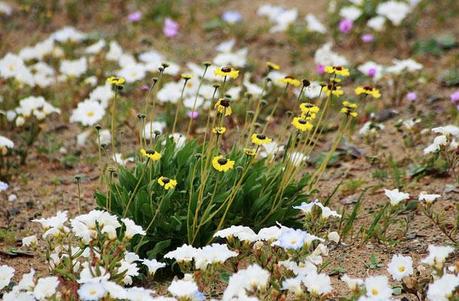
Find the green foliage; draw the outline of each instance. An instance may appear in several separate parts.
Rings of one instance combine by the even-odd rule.
[[[135,249],[153,258],[185,243],[201,246],[211,241],[216,230],[232,225],[246,225],[257,231],[260,228],[273,225],[277,222],[290,226],[301,226],[297,211],[291,207],[306,201],[307,197],[302,191],[309,179],[309,174],[304,174],[300,180],[292,180],[287,186],[282,186],[282,176],[285,166],[284,162],[269,162],[265,159],[255,160],[245,155],[240,151],[234,150],[225,157],[235,161],[235,168],[223,173],[216,171],[207,160],[214,156],[201,155],[202,151],[208,155],[209,151],[194,140],[189,141],[181,148],[177,150],[174,140],[169,139],[157,141],[155,149],[162,154],[161,160],[145,162],[139,160],[133,169],[121,168],[118,173],[118,180],[112,182],[107,193],[100,192],[96,194],[98,205],[117,215],[129,217],[148,231],[144,241],[134,241]],[[156,180],[161,176],[177,179],[178,184],[175,189],[165,190]],[[209,154],[216,154],[213,149]]]

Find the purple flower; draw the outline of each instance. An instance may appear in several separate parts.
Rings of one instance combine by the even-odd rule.
[[[199,115],[200,114],[196,111],[191,111],[187,112],[188,117],[192,119],[197,119]]]
[[[352,20],[348,19],[342,19],[339,23],[339,30],[343,33],[348,33],[352,30],[353,24]]]
[[[317,73],[320,75],[324,74],[325,70],[325,66],[320,64],[316,65],[316,69],[315,67]]]
[[[166,37],[174,37],[178,34],[179,28],[179,27],[178,23],[173,20],[169,18],[166,18],[164,22],[163,32]]]
[[[459,90],[456,91],[450,95],[450,98],[452,103],[458,105],[459,107]]]
[[[374,36],[371,34],[364,34],[361,36],[361,40],[365,43],[370,43],[374,41]]]
[[[416,92],[409,92],[408,94],[407,92],[406,99],[411,102],[412,102],[416,101],[417,97],[417,96]]]
[[[366,74],[370,77],[374,77],[375,76],[377,71],[376,68],[372,67],[374,68],[371,68],[368,70],[368,74]]]
[[[233,10],[228,10],[230,11],[225,11],[222,16],[222,19],[226,22],[232,24],[239,22],[243,19],[242,18],[241,14],[237,11]]]
[[[128,15],[128,20],[131,22],[137,22],[141,20],[142,16],[142,12],[138,11],[136,11]]]
[[[149,86],[146,84],[145,84],[141,86],[140,89],[140,90],[144,91],[148,91],[149,90]]]

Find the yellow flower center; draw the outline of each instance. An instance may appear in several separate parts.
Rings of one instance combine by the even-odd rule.
[[[375,296],[379,295],[379,291],[375,288],[373,288],[371,289],[371,293],[374,297]]]

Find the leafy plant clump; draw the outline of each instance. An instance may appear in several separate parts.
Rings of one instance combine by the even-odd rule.
[[[202,153],[208,144],[204,145],[192,139],[179,148],[172,138],[162,137],[157,140],[155,148],[161,155],[161,160],[155,161],[139,157],[134,168],[120,167],[117,181],[111,181],[109,193],[97,193],[98,204],[115,214],[133,219],[147,231],[145,238],[133,242],[136,250],[153,257],[186,243],[196,246],[202,246],[211,241],[215,232],[234,224],[246,225],[256,230],[279,223],[290,226],[301,226],[297,211],[293,207],[307,200],[307,195],[302,190],[308,181],[310,175],[306,173],[284,186],[282,182],[285,164],[265,158],[256,161],[250,156],[236,149],[227,154],[226,159],[235,161],[234,168],[226,172],[220,172],[215,169]],[[173,176],[178,179],[176,189],[167,189],[156,179]],[[211,152],[217,152],[214,148]]]

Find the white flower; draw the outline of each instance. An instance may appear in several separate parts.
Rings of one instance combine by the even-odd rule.
[[[221,66],[230,65],[236,67],[242,67],[246,65],[248,49],[244,48],[234,52],[224,52],[217,54],[217,56],[213,59],[213,63],[217,66]],[[216,78],[219,80],[222,80],[221,76],[220,78]]]
[[[143,138],[150,140],[155,137],[156,134],[154,133],[157,132],[162,133],[166,127],[166,123],[165,122],[161,122],[155,121],[146,124],[142,132]]]
[[[244,240],[240,238],[247,238],[247,237],[251,238],[255,238],[256,236],[255,232],[251,229],[249,227],[241,226],[236,226],[234,225],[230,227],[219,231],[214,234],[214,237],[219,237],[223,238],[236,237],[242,240]]]
[[[304,284],[308,290],[312,295],[319,296],[329,293],[332,291],[331,281],[329,276],[323,273],[317,274],[316,272],[312,272],[308,274],[307,274],[303,281]]]
[[[38,242],[36,235],[32,235],[30,236],[24,237],[22,240],[22,245],[26,247],[33,245],[36,245]]]
[[[144,66],[140,64],[134,64],[127,66],[120,70],[117,74],[118,76],[123,77],[124,77],[127,83],[131,83],[144,79],[146,75],[146,71]]]
[[[423,263],[429,265],[438,269],[442,269],[442,268],[447,257],[453,252],[454,252],[454,248],[450,246],[441,246],[429,245],[428,247],[429,255],[421,261]]]
[[[198,250],[193,247],[185,244],[173,251],[171,251],[164,255],[164,258],[173,259],[174,259],[178,262],[188,262],[192,261],[197,251]]]
[[[446,126],[433,128],[432,131],[436,133],[439,133],[446,136],[451,135],[459,138],[459,127],[452,125],[448,125]]]
[[[8,138],[5,137],[0,135],[0,148],[14,148],[14,142]]]
[[[379,32],[383,30],[384,29],[385,21],[386,20],[384,17],[380,16],[377,16],[372,18],[367,22],[367,26]]]
[[[104,48],[106,44],[104,40],[102,39],[97,42],[89,46],[85,49],[85,53],[90,54],[96,54],[100,52]]]
[[[396,26],[400,25],[403,20],[408,14],[411,10],[410,6],[403,2],[394,1],[390,1],[384,2],[379,4],[376,10],[377,14],[385,17],[388,19]]]
[[[383,75],[383,71],[384,67],[383,66],[372,61],[368,61],[360,66],[359,65],[357,69],[362,73],[373,78],[374,81],[380,80]]]
[[[41,96],[35,97],[37,96],[30,96],[20,100],[19,105],[16,109],[16,113],[23,116],[23,117],[27,118],[33,115],[39,120],[43,119],[48,115],[54,113],[60,113],[60,109],[56,108],[49,103]]]
[[[309,31],[322,33],[326,33],[327,29],[326,28],[317,18],[317,17],[312,14],[307,14],[305,18],[305,20],[307,24],[307,28]]]
[[[124,218],[120,220],[125,224],[126,229],[125,233],[125,237],[126,239],[130,239],[134,236],[138,234],[141,235],[146,235],[146,233],[142,228],[142,227],[135,224],[135,222],[128,218]]]
[[[32,268],[29,273],[24,274],[19,282],[14,288],[14,290],[19,291],[21,290],[30,291],[32,290],[35,284],[34,280],[35,270]]]
[[[154,292],[151,290],[145,289],[141,287],[133,287],[126,290],[126,299],[132,301],[152,301],[157,300],[150,295]]]
[[[367,296],[373,301],[386,301],[390,299],[392,295],[392,290],[389,284],[386,276],[372,276],[365,279],[366,296]]]
[[[353,21],[357,20],[361,15],[362,14],[362,10],[355,6],[348,6],[341,8],[339,15],[343,18]]]
[[[198,287],[194,281],[182,280],[174,280],[172,282],[168,288],[168,291],[174,296],[180,298],[189,298],[191,299],[198,291],[199,293]]]
[[[81,300],[86,300],[90,301],[95,300],[100,300],[106,294],[106,290],[100,282],[91,281],[93,282],[89,282],[82,284],[78,290],[78,294]]]
[[[9,284],[11,280],[14,275],[15,269],[9,266],[5,265],[1,265],[0,268],[0,290],[1,290]]]
[[[263,157],[273,156],[280,152],[284,149],[284,145],[280,145],[273,141],[274,142],[266,143],[268,144],[263,144],[262,146],[264,150],[260,152],[260,156]]]
[[[79,42],[85,39],[86,35],[81,32],[70,26],[67,26],[55,32],[51,35],[51,38],[56,41],[63,42],[69,42],[67,41],[75,42]]]
[[[362,136],[366,136],[368,135],[384,129],[384,125],[370,121],[369,121],[365,123],[359,131],[359,135]]]
[[[222,300],[225,301],[232,301],[234,297],[238,297],[241,293],[245,295],[245,290],[251,291],[265,288],[270,276],[269,272],[263,269],[256,264],[252,264],[244,270],[240,270],[236,273],[231,276],[229,280],[228,285],[224,292]]]
[[[5,191],[7,190],[9,186],[6,182],[0,181],[0,192]]]
[[[435,281],[429,285],[427,292],[427,299],[431,301],[449,301],[452,296],[454,291],[459,285],[459,276],[451,274],[444,274],[443,276]]]
[[[327,236],[328,240],[335,242],[336,243],[338,243],[340,240],[340,234],[339,236],[338,232],[334,231],[329,233],[328,234]]]
[[[107,54],[106,55],[106,59],[112,61],[118,61],[121,57],[123,55],[123,51],[120,45],[115,41],[111,41],[109,46],[109,50]]]
[[[392,190],[384,189],[385,193],[385,194],[389,199],[392,206],[398,205],[401,201],[409,199],[409,197],[410,197],[408,193],[400,192],[399,189],[396,189]]]
[[[178,82],[168,82],[159,90],[157,94],[157,98],[161,103],[165,103],[169,102],[171,103],[175,103],[180,99],[182,87],[183,85]]]
[[[421,70],[423,67],[423,65],[416,62],[415,60],[411,59],[400,60],[394,59],[393,62],[394,64],[391,66],[386,68],[386,72],[388,73],[399,74],[403,72],[413,72]]]
[[[148,268],[148,272],[150,275],[154,275],[158,269],[163,268],[167,265],[164,263],[159,262],[155,259],[150,260],[148,259],[143,259],[142,262],[142,264],[146,266]]]
[[[272,227],[264,228],[260,229],[257,235],[258,239],[259,240],[272,241],[277,240],[280,235],[282,231],[278,226],[270,226]]]
[[[398,281],[402,280],[402,278],[409,276],[413,273],[412,260],[412,258],[408,256],[396,255],[394,255],[391,260],[389,264],[387,269],[394,279]]]
[[[302,285],[302,281],[301,277],[297,277],[295,278],[289,278],[285,279],[282,283],[282,290],[287,290],[293,293],[298,296],[302,295],[304,293]]]
[[[309,97],[307,98],[313,99],[318,98],[321,94],[322,88],[319,82],[315,81],[311,81],[309,86],[304,89],[304,96]]]
[[[8,16],[12,14],[13,10],[11,6],[5,2],[4,1],[0,1],[0,13],[4,14]]]
[[[437,199],[441,197],[441,195],[439,194],[428,194],[424,192],[421,192],[419,195],[418,200],[420,201],[424,201],[429,204],[434,202]]]
[[[59,284],[59,281],[57,277],[46,277],[38,280],[33,292],[35,297],[36,298],[40,300],[45,300],[50,297],[54,295]]]
[[[114,98],[115,94],[110,84],[106,84],[97,87],[90,93],[88,99],[94,101],[98,101],[104,108],[105,110],[108,106],[110,100]]]
[[[86,100],[79,103],[76,109],[72,113],[70,118],[70,122],[80,122],[84,126],[93,126],[103,118],[105,114],[105,110],[103,106],[99,102],[91,100]]]
[[[313,208],[319,201],[317,199],[308,203],[304,202],[301,203],[301,205],[292,207],[295,209],[298,209],[302,211],[305,214],[310,214]]]
[[[348,60],[344,57],[332,51],[332,43],[330,42],[323,45],[323,46],[316,50],[314,57],[315,64],[319,64],[325,66],[329,65],[336,66],[341,66],[348,65]]]
[[[74,60],[65,60],[61,61],[61,64],[59,69],[61,73],[65,75],[67,77],[78,77],[85,73],[87,70],[87,61],[86,57],[81,57],[80,59]]]
[[[423,153],[426,154],[438,152],[441,148],[441,146],[443,146],[447,145],[448,141],[448,140],[447,136],[443,135],[442,135],[435,137],[433,143],[425,148],[423,149]]]
[[[196,269],[204,270],[209,265],[216,263],[224,263],[228,259],[232,257],[237,257],[238,253],[228,249],[227,245],[223,244],[219,244],[213,243],[215,244],[198,249],[194,257],[195,261],[195,265]]]
[[[305,243],[307,237],[307,233],[306,232],[299,229],[294,230],[296,229],[285,228],[282,232],[277,241],[273,243],[273,244],[285,249],[290,249],[297,250],[303,247]]]
[[[24,83],[30,86],[34,86],[35,85],[33,76],[29,69],[26,66],[21,58],[15,54],[7,53],[0,61],[0,76],[4,78],[14,78],[20,82]]]
[[[352,278],[350,277],[346,274],[344,274],[341,278],[342,281],[345,282],[349,289],[353,291],[357,291],[363,284],[364,282],[362,279],[358,278]]]
[[[67,221],[68,219],[67,215],[67,211],[58,211],[56,215],[52,217],[48,218],[44,218],[36,219],[32,220],[32,222],[36,222],[41,224],[42,226],[46,231],[43,235],[43,239],[50,235],[57,235],[61,232],[67,232],[68,228],[64,225]]]

